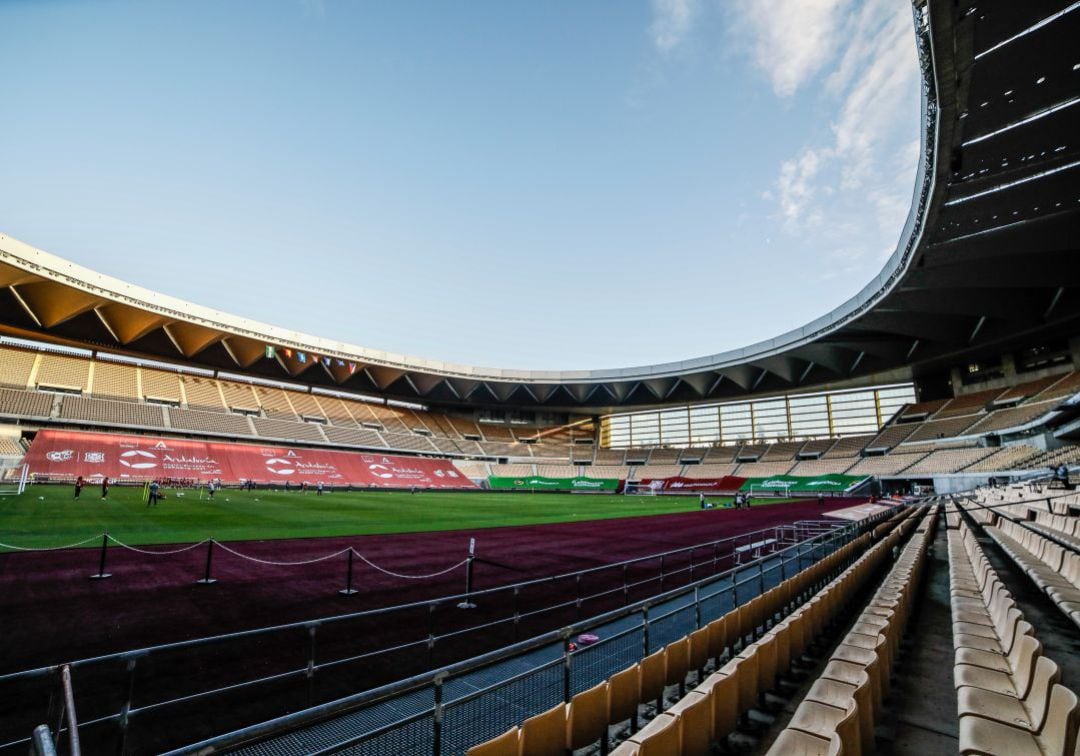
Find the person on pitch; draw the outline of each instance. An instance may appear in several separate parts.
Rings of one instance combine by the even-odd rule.
[[[81,475],[77,477],[74,486],[74,500],[78,501],[80,498],[82,489],[84,485],[84,480]]]

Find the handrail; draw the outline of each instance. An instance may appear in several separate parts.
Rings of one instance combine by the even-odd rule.
[[[432,684],[447,674],[459,674],[561,641],[565,643],[570,636],[634,614],[697,590],[701,587],[757,570],[760,578],[779,567],[765,568],[766,563],[779,558],[783,564],[800,559],[807,547],[813,549],[840,539],[847,539],[882,520],[896,510],[889,509],[858,522],[840,523],[833,529],[696,580],[684,585],[610,611],[490,652],[482,656],[460,661],[436,671],[429,671],[307,710],[305,716],[312,716],[312,710],[328,717],[341,709],[335,707],[357,707]],[[127,730],[128,724],[144,715],[182,702],[253,687],[269,681],[301,676],[312,676],[315,672],[360,658],[331,659],[321,663],[310,660],[308,666],[193,693],[176,698],[136,705],[130,698],[117,713],[103,715],[83,724],[85,728],[112,722]],[[215,641],[254,636],[274,630],[305,628],[312,632],[322,624],[360,616],[370,616],[385,613],[387,608],[329,618],[196,639],[84,659],[71,663],[70,667],[82,667],[101,662],[127,661],[130,671],[139,658],[165,650],[200,647]],[[57,669],[53,666],[0,676],[0,683],[18,679],[30,679]],[[754,534],[742,534],[697,546],[663,552],[669,555],[747,538]],[[401,606],[408,607],[447,603],[455,597],[444,598]],[[544,583],[578,574],[570,574],[530,581],[526,584]],[[441,636],[429,636],[428,642],[451,637],[460,631],[453,631]],[[629,564],[661,557],[654,555],[625,561]],[[0,746],[9,747],[27,743],[27,738]],[[730,591],[746,583],[734,578]],[[514,588],[505,585],[500,589],[488,589],[481,593]],[[667,574],[671,575],[691,569],[684,567]],[[513,621],[512,617],[491,624]],[[767,527],[755,533],[775,530]],[[643,583],[657,580],[653,577]]]
[[[310,724],[431,685],[439,686],[447,679],[567,639],[576,634],[640,612],[654,606],[696,591],[702,586],[724,580],[750,570],[797,548],[812,544],[817,546],[840,537],[852,536],[883,518],[891,509],[858,522],[847,524],[825,533],[688,585],[544,634],[525,641],[400,681],[345,697],[214,737],[167,752],[164,756],[178,756],[182,754],[211,754],[290,729]],[[736,587],[733,579],[732,590]]]
[[[399,611],[405,611],[435,604],[453,603],[469,597],[474,598],[529,587],[651,561],[737,541],[767,532],[773,532],[782,525],[765,528],[694,545],[571,572],[557,574],[534,579],[435,598],[369,609],[310,620],[304,620],[149,646],[74,660],[66,663],[73,668],[111,661],[124,661],[166,651],[172,651],[278,632],[302,629],[345,621],[373,617]],[[0,675],[0,684],[16,680],[55,673],[61,664],[55,664]],[[837,528],[844,526],[838,522]],[[216,543],[216,539],[208,539]]]

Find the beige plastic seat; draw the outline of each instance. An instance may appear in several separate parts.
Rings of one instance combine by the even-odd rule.
[[[604,682],[574,696],[571,700],[567,715],[567,745],[572,750],[580,749],[607,738],[607,729],[609,721],[609,684]]]
[[[666,649],[662,649],[644,658],[640,663],[640,701],[643,703],[655,700],[658,713],[663,707],[663,696],[666,680]]]
[[[832,739],[828,740],[796,730],[786,729],[780,733],[765,756],[839,756],[843,753],[839,734],[834,734]]]
[[[630,667],[614,674],[608,679],[609,724],[616,724],[630,719],[632,729],[637,729],[637,714],[639,705],[642,701],[639,664],[635,664]]]
[[[728,631],[729,623],[733,622],[737,626],[738,621],[737,608],[708,624],[709,650],[709,656],[718,664],[723,657],[729,644]]]
[[[732,660],[721,669],[723,673],[733,676],[737,679],[738,693],[738,711],[740,716],[746,713],[756,705],[758,698],[759,665],[760,661],[755,646],[751,646],[744,652],[745,656],[741,655]]]
[[[691,691],[661,716],[669,716],[678,717],[681,721],[681,753],[685,756],[710,756],[713,736],[713,705],[711,692],[702,693]]]
[[[848,756],[861,756],[862,750],[858,719],[858,706],[854,700],[849,701],[846,709],[804,700],[797,708],[786,729],[796,730],[825,739],[832,739],[833,735],[838,735],[841,742],[842,753]]]
[[[681,720],[677,717],[659,715],[651,721],[612,752],[611,756],[674,756],[681,753]]]
[[[666,686],[678,685],[680,696],[685,695],[685,679],[689,670],[689,640],[687,636],[669,644],[665,649],[666,660],[664,681]]]
[[[713,723],[712,728],[713,736],[716,741],[722,741],[729,735],[735,732],[737,728],[739,713],[739,699],[738,676],[718,672],[709,676],[698,689],[708,690],[711,695]]]
[[[872,753],[874,749],[874,718],[871,688],[868,675],[862,670],[857,684],[850,684],[825,678],[820,678],[814,682],[804,699],[846,710],[852,699],[859,706],[858,722],[861,748],[864,753]]]
[[[710,633],[708,625],[693,632],[688,636],[689,646],[689,656],[688,665],[690,670],[698,672],[698,683],[703,679],[703,671],[710,657]]]
[[[1052,686],[1060,680],[1060,673],[1057,665],[1046,657],[1040,657],[1037,661],[1031,686],[1026,696],[1022,699],[979,688],[964,686],[957,691],[959,717],[976,716],[1001,722],[1010,726],[1036,731],[1041,728],[1046,715]]]
[[[1041,643],[1031,636],[1024,636],[1017,645],[1014,665],[1014,671],[1002,672],[966,664],[959,664],[954,667],[954,686],[958,688],[969,686],[992,691],[1017,698],[1022,698],[1026,696],[1033,678],[1036,659],[1041,655]]]
[[[518,727],[514,727],[501,735],[490,740],[472,747],[467,752],[467,756],[519,756],[519,745],[520,731]]]
[[[1047,714],[1042,728],[1036,733],[991,720],[973,716],[960,717],[959,750],[963,756],[991,754],[1006,754],[1010,756],[1072,756],[1077,746],[1077,717],[1078,699],[1074,693],[1060,684],[1052,687]]]
[[[527,719],[522,723],[520,741],[520,756],[547,756],[560,753],[566,750],[567,707],[566,703],[561,703],[547,711]]]

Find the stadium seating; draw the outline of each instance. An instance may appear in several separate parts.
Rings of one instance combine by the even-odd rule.
[[[950,438],[965,434],[980,418],[976,416],[970,415],[945,419],[935,419],[918,424],[906,438],[909,443],[934,439]],[[901,429],[906,426],[896,426]]]
[[[40,388],[58,388],[82,392],[87,390],[89,378],[90,361],[82,358],[56,354],[43,353],[36,372],[35,383]]]
[[[326,440],[318,424],[252,417],[251,421],[254,426],[257,435],[261,437],[293,441],[305,441],[322,443]]]
[[[986,472],[1017,469],[1023,466],[1027,460],[1037,455],[1038,451],[1032,447],[1021,444],[998,449],[991,455],[963,469],[972,472]]]
[[[33,369],[38,359],[39,353],[22,350],[0,347],[0,387],[12,387],[22,389],[27,388],[30,382]]]
[[[791,459],[780,461],[760,461],[740,464],[736,470],[736,474],[743,477],[765,477],[777,475],[785,475],[795,464]]]
[[[1080,391],[1080,370],[1066,374],[1047,388],[1033,397],[1035,401],[1040,401],[1050,399],[1061,399],[1072,395]]]
[[[954,673],[959,719],[959,749],[962,754],[1071,754],[1077,737],[1078,702],[1075,693],[1060,684],[1059,666],[1044,655],[1034,629],[1027,621],[986,557],[967,524],[958,519],[956,528],[949,531],[949,559],[955,656]]]
[[[864,435],[840,438],[826,451],[822,455],[823,458],[850,458],[858,455],[867,444],[874,440],[874,436]]]
[[[181,385],[179,374],[146,368],[141,368],[141,392],[144,399],[160,401],[178,405],[182,402]]]
[[[297,415],[289,400],[287,393],[281,389],[257,385],[253,387],[258,402],[267,418],[287,420],[297,420]]]
[[[915,454],[891,453],[885,455],[862,458],[846,472],[851,475],[896,475],[926,455]]]
[[[829,474],[843,474],[859,461],[859,457],[832,457],[828,458],[811,459],[799,461],[791,468],[789,474],[797,476],[813,476]]]
[[[650,463],[645,465],[632,467],[630,469],[629,475],[633,480],[656,479],[672,477],[676,477],[680,475],[682,470],[682,465],[674,464],[675,465],[654,464]],[[590,468],[586,467],[584,471],[595,478],[595,474],[590,472]]]
[[[260,404],[252,386],[224,380],[218,380],[224,398],[226,407],[231,410],[238,410],[252,414],[258,413],[260,409]]]
[[[104,361],[95,361],[93,369],[92,382],[90,393],[97,397],[132,402],[137,402],[139,398],[138,384],[139,380],[139,372],[137,367],[123,364]]]
[[[322,431],[330,443],[346,446],[385,448],[386,445],[379,433],[371,429],[354,427],[350,428],[328,425],[323,427]]]
[[[696,465],[686,465],[684,468],[684,475],[689,478],[698,479],[718,479],[733,474],[737,466],[733,464],[704,463]]]
[[[492,475],[499,477],[525,477],[535,475],[534,465],[530,464],[491,464],[490,467]]]
[[[171,407],[167,409],[170,426],[175,429],[224,435],[251,436],[253,432],[248,418],[244,416],[213,412],[205,412],[180,408]]]
[[[186,376],[181,376],[187,407],[193,409],[223,412],[227,409],[222,393],[219,388],[216,380],[197,376]]]
[[[59,418],[88,422],[98,422],[111,425],[156,428],[165,428],[164,408],[157,405],[144,404],[74,396],[63,396],[61,400]]]
[[[861,587],[885,564],[891,549],[913,530],[918,530],[857,624],[836,652],[770,753],[857,753],[873,740],[873,722],[904,623],[910,614],[911,599],[933,530],[934,518],[909,517],[910,511],[902,511],[880,527],[880,541],[864,535],[765,593],[609,677],[603,682],[544,712],[524,720],[521,726],[468,750],[472,756],[524,752],[550,754],[607,744],[611,726],[630,721],[630,733],[611,756],[651,754],[705,756],[734,733],[751,709],[759,707],[789,668],[843,611]],[[824,750],[792,751],[800,743],[815,747],[823,742]],[[642,712],[656,716],[639,728]],[[669,691],[679,699],[665,709]]]
[[[941,419],[957,416],[968,415],[981,412],[992,402],[1004,393],[1004,389],[991,389],[961,395],[952,399],[941,409],[934,416]]]
[[[964,449],[945,449],[932,451],[903,471],[908,475],[924,475],[950,473],[964,469],[984,459],[994,452],[994,450],[985,448],[968,448]]]
[[[28,418],[48,418],[51,414],[55,395],[47,393],[23,391],[0,388],[0,414],[9,416],[17,419]]]
[[[1039,402],[1027,404],[1012,408],[1000,409],[983,418],[965,431],[970,434],[980,434],[993,432],[1024,425],[1040,417],[1057,406],[1058,401]]]

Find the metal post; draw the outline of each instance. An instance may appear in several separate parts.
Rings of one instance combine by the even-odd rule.
[[[64,701],[64,710],[66,714],[68,730],[69,747],[71,756],[80,756],[81,750],[78,729],[78,722],[76,714],[70,669],[69,665],[63,665],[61,673]],[[59,740],[60,733],[58,728],[57,736]]]
[[[99,560],[99,568],[97,573],[90,576],[90,579],[106,579],[111,577],[111,573],[105,573],[106,557],[108,542],[108,533],[104,531]]]
[[[204,577],[195,581],[198,584],[207,585],[217,583],[216,579],[211,577],[212,557],[214,541],[213,538],[209,539],[205,564]]]
[[[624,564],[622,569],[623,577],[623,586],[624,606],[628,605],[629,601],[628,594],[628,565]]]
[[[659,592],[664,593],[665,562],[665,556],[661,554],[659,581],[660,579],[659,588]]]
[[[314,679],[315,673],[316,635],[318,624],[313,624],[308,627],[309,637],[309,650],[306,676],[308,680],[308,707],[312,706],[314,699]]]
[[[358,593],[358,591],[352,587],[353,579],[353,573],[354,551],[352,547],[348,548],[347,571],[347,576],[346,587],[338,592],[339,595],[349,596]]]
[[[120,720],[121,738],[119,752],[122,754],[126,753],[126,744],[129,727],[129,713],[133,706],[133,697],[135,681],[135,673],[137,657],[128,658],[127,667],[128,684],[127,699],[122,707]]]
[[[469,553],[466,562],[466,583],[464,599],[455,606],[461,609],[471,609],[476,607],[475,603],[471,601],[471,597],[473,581],[473,564],[475,557],[475,538],[470,538],[469,549]]]
[[[568,633],[564,638],[564,647],[563,684],[564,702],[569,703],[571,699],[571,675],[572,657],[571,644]]]
[[[433,732],[432,749],[433,756],[441,756],[442,738],[442,729],[444,709],[443,700],[443,684],[446,676],[446,672],[440,671],[434,678]]]

